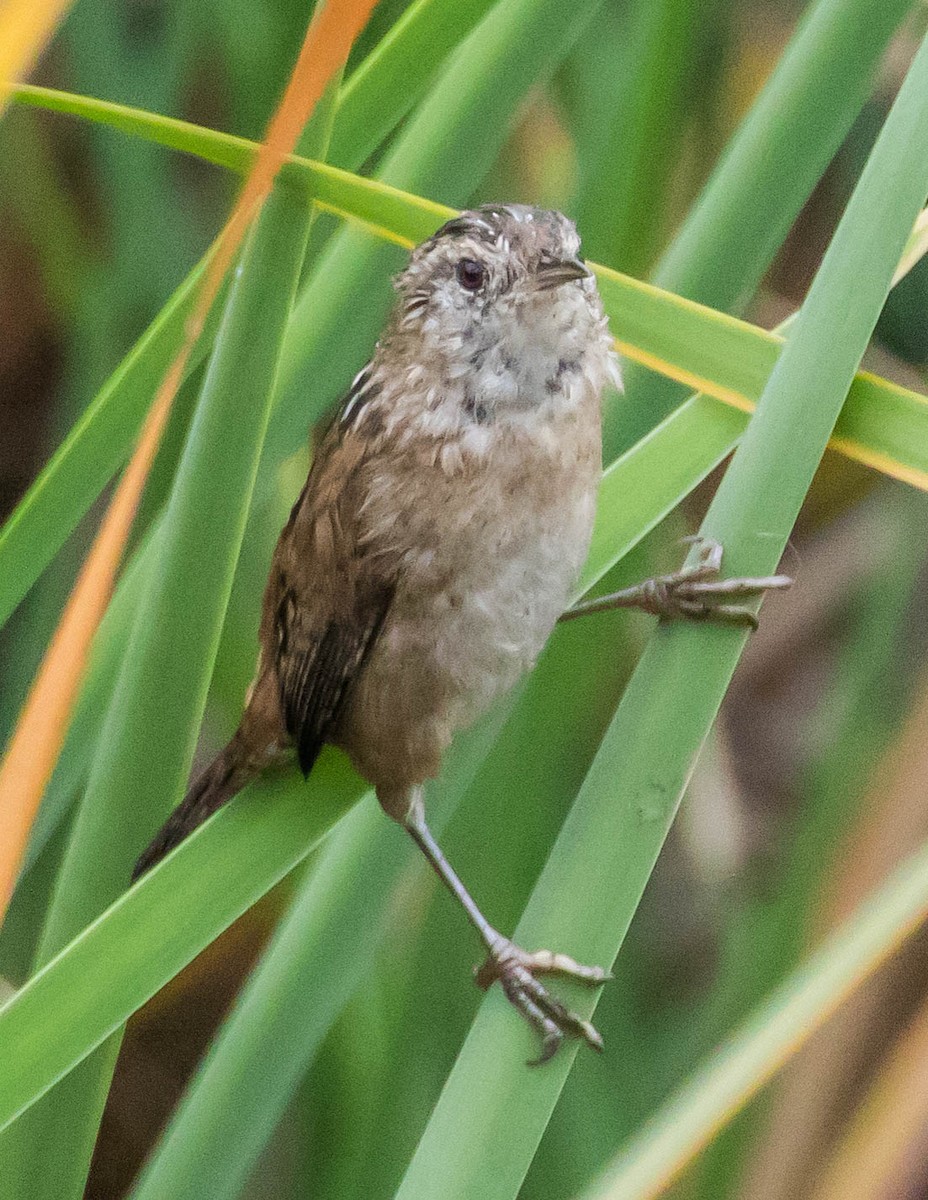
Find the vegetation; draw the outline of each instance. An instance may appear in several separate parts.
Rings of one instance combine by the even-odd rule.
[[[813,0],[800,17],[746,0],[413,0],[381,0],[339,83],[328,90],[247,238],[236,273],[194,345],[56,770],[46,791],[0,938],[0,1197],[295,1197],[483,1200],[642,1200],[671,1188],[681,1197],[882,1196],[911,1176],[924,1125],[924,968],[900,943],[928,912],[923,591],[928,445],[924,384],[928,166],[928,56],[923,13],[898,0]],[[493,922],[522,941],[617,966],[596,1010],[606,1055],[568,1047],[543,1069],[528,1069],[532,1037],[494,988],[484,997],[468,983],[477,948],[447,897],[337,752],[324,755],[307,786],[296,772],[251,788],[128,892],[130,864],[182,792],[195,754],[206,756],[233,730],[253,667],[260,595],[271,547],[308,466],[307,430],[328,412],[368,354],[391,301],[390,272],[455,207],[496,198],[556,205],[577,218],[625,362],[626,390],[605,411],[607,466],[582,594],[677,566],[685,533],[720,539],[732,574],[771,574],[782,560],[797,586],[765,607],[761,632],[600,615],[559,628],[528,683],[455,747],[430,797],[434,828]],[[98,519],[97,506],[129,458],[155,391],[177,351],[238,174],[246,174],[305,32],[305,5],[157,2],[118,13],[100,0],[80,0],[40,69],[49,86],[18,85],[0,128],[5,237],[35,278],[0,277],[18,325],[51,328],[61,367],[41,374],[53,437],[26,414],[23,443],[53,446],[0,529],[1,723],[7,739]],[[878,321],[883,358],[857,372]],[[577,992],[571,1005],[591,1013],[595,997]],[[820,1029],[783,1077],[767,1082]],[[12,342],[0,367],[15,381]]]

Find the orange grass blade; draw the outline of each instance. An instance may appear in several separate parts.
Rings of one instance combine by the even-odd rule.
[[[26,77],[32,69],[42,51],[70,6],[71,0],[0,0],[0,114],[6,108],[12,83]]]
[[[294,151],[299,135],[330,81],[345,62],[354,40],[365,24],[377,0],[329,0],[314,15],[283,98],[269,125],[265,140],[222,235],[217,253],[210,262],[197,305],[190,320],[185,346],[188,352],[202,328],[202,324],[253,216],[267,195],[285,158]]]
[[[332,77],[342,67],[376,0],[330,0],[314,14],[289,82],[254,165],[220,238],[186,330],[184,342],[157,392],[135,450],[100,527],[28,697],[0,770],[0,921],[5,914],[39,803],[61,750],[94,635],[107,606],[126,541],[188,357],[253,216],[268,194],[281,164],[292,151],[305,124]]]
[[[38,806],[61,749],[94,634],[107,607],[114,580],[147,475],[153,461],[182,371],[183,359],[179,358],[168,372],[148,415],[136,448],[107,511],[31,689],[0,770],[0,918],[6,911]]]

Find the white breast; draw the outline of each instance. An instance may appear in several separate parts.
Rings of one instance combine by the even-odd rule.
[[[382,452],[372,459],[362,511],[364,548],[396,566],[398,586],[376,643],[350,697],[337,739],[389,809],[416,785],[435,775],[454,731],[469,723],[532,666],[567,602],[588,550],[601,467],[600,396],[607,380],[619,381],[606,322],[591,282],[588,292],[574,285],[506,313],[503,307],[466,346],[430,345],[423,330],[417,352],[403,372],[381,379]]]
[[[382,511],[385,522],[377,535],[401,554],[400,583],[375,647],[353,694],[339,740],[361,772],[382,791],[400,791],[435,775],[454,731],[469,724],[531,667],[564,608],[585,559],[593,521],[600,464],[598,395],[588,394],[586,407],[502,430],[497,426],[491,446],[475,460],[465,452],[462,469],[447,471],[440,461],[423,473],[400,521],[390,517],[398,490],[409,492],[408,458],[380,476],[366,507],[374,528]]]

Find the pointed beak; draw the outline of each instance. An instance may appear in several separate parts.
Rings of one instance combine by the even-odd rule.
[[[541,263],[536,271],[537,285],[544,290],[549,290],[568,282],[592,277],[592,273],[578,256],[565,259]]]

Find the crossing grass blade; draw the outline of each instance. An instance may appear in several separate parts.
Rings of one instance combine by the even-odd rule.
[[[225,928],[240,912],[281,878],[364,791],[344,767],[339,775],[334,755],[313,773],[313,805],[305,805],[305,789],[297,783],[265,784],[218,814],[154,872],[169,872],[171,892],[179,894],[185,915],[181,928],[174,928],[167,912],[162,922],[149,920],[145,904],[117,902],[53,961],[0,1011],[0,1040],[12,1048],[23,1042],[23,1056],[13,1048],[7,1070],[0,1075],[0,1128],[11,1120],[96,1046]],[[577,595],[591,586],[680,500],[679,478],[687,488],[694,472],[709,473],[728,443],[705,437],[703,430],[685,419],[665,425],[669,463],[683,459],[679,477],[670,469],[656,471],[662,485],[656,492],[636,485],[654,475],[655,449],[661,443],[661,431],[618,461],[607,474],[591,553]],[[249,848],[253,840],[275,843],[300,796],[307,810],[322,805],[324,813],[299,826],[306,844],[287,838],[278,855],[256,859]],[[212,874],[203,868],[218,854],[226,864],[239,861],[221,904],[200,904],[200,889],[214,887]],[[133,946],[152,960],[141,987],[134,981],[137,959]],[[92,996],[94,979],[107,978],[105,994]],[[161,889],[145,893],[153,904],[160,904]],[[88,979],[84,989],[75,989],[75,973]],[[241,807],[248,813],[227,827]],[[41,1062],[28,1056],[47,1054]]]
[[[767,574],[775,568],[887,294],[894,269],[928,189],[928,41],[911,68],[738,451],[710,507],[701,532],[725,544],[728,568],[736,573]],[[671,625],[658,629],[642,658],[515,934],[521,945],[552,945],[586,961],[611,963],[627,929],[748,635],[735,629]],[[502,995],[487,995],[398,1192],[399,1200],[419,1200],[440,1190],[450,1200],[502,1200],[516,1196],[577,1050],[572,1047],[543,1071],[530,1072],[524,1064],[533,1052],[529,1032],[514,1020]],[[591,1013],[596,1001],[584,996],[577,1001],[581,1015]]]
[[[497,0],[457,0],[451,5],[445,0],[415,0],[399,18],[380,42],[348,78],[338,96],[328,158],[333,164],[353,170],[368,158],[411,110],[446,57],[490,9]]]
[[[920,926],[928,909],[928,848],[922,847],[901,865],[883,887],[774,990],[745,1023],[684,1084],[628,1144],[603,1175],[584,1195],[584,1200],[648,1200],[661,1194],[683,1167],[713,1137],[834,1012],[844,999],[880,966],[906,936]]]
[[[37,955],[41,966],[124,888],[131,862],[163,812],[181,792],[190,765],[267,422],[279,346],[299,274],[309,212],[302,196],[282,187],[266,202],[231,292],[212,363],[170,503],[159,558],[160,568],[136,613],[131,642],[104,725],[85,799],[78,812]],[[35,1163],[55,1146],[55,1189],[62,1197],[82,1191],[105,1093],[98,1080],[111,1069],[117,1048],[114,1043],[4,1137],[6,1159],[17,1162],[23,1197],[48,1184],[51,1167],[39,1172]],[[220,482],[208,468],[221,445],[223,465]]]
[[[144,407],[166,369],[181,332],[205,264],[200,263],[189,275],[101,391],[96,396],[0,532],[0,555],[6,566],[0,574],[0,626],[5,621],[122,462],[141,423]],[[449,8],[443,0],[418,0],[353,74],[336,101],[337,162],[355,169],[416,100],[413,75],[426,82],[457,38],[474,24],[490,5],[490,0],[475,0]],[[212,341],[217,319],[213,311],[188,363],[187,376],[202,362]],[[370,142],[374,112],[381,132]],[[36,538],[37,528],[55,532],[53,537]],[[33,505],[40,507],[33,520]]]
[[[782,341],[775,335],[606,269],[595,267],[620,348],[625,355],[734,406],[750,411],[780,351]],[[138,416],[117,375],[61,449],[0,533],[0,618],[5,618],[41,571],[98,492],[129,445]],[[928,403],[924,396],[863,372],[854,381],[833,438],[834,449],[920,488],[928,488]],[[290,163],[285,174],[306,188],[318,188],[324,207],[362,221],[383,236],[408,246],[430,233],[452,210],[384,185],[303,160]],[[15,98],[109,123],[141,136],[148,136],[236,170],[245,170],[255,148],[249,142],[129,109],[43,89],[19,88]],[[187,283],[163,317],[166,329],[156,344],[162,354],[172,330],[182,323]],[[140,386],[155,366],[140,345],[124,366],[142,372],[131,386]],[[726,420],[719,405],[701,404],[702,421],[721,423]]]
[[[509,117],[529,87],[553,68],[601,0],[586,0],[570,9],[549,0],[520,0],[515,4],[498,5],[467,39],[465,63],[443,76],[412,124],[393,149],[384,170],[440,188],[444,178],[452,178],[467,191],[475,186],[504,139]],[[66,520],[46,520],[68,498],[67,478],[92,481],[98,492],[105,484],[106,455],[126,454],[137,424],[108,436],[105,419],[94,423],[91,440],[85,444],[81,425],[43,475],[38,493],[29,492],[0,535],[0,577],[13,580],[8,597],[0,591],[0,622],[4,621],[64,540],[64,529],[73,526],[89,505],[90,483],[81,483]],[[343,239],[328,258],[330,272],[320,288],[325,304],[306,288],[304,311],[309,312],[308,331],[294,322],[296,336],[289,341],[282,367],[286,382],[293,382],[295,345],[302,364],[319,342],[313,336],[322,328],[319,314],[333,311],[340,342],[337,389],[352,375],[348,332],[365,354],[375,338],[389,292],[370,288],[370,279],[386,280],[394,265],[371,263],[371,246]],[[411,240],[419,241],[448,215],[448,208],[422,200],[411,209],[403,194],[382,183],[375,186],[374,223],[384,219],[388,230],[402,214],[418,223]],[[259,149],[256,143],[220,135],[209,143],[232,157],[231,163],[217,161],[245,174]],[[142,127],[166,135],[168,145],[190,149],[190,132],[198,127],[146,114]],[[121,127],[138,132],[134,110],[96,100],[84,112],[104,113]],[[307,418],[302,406],[284,433],[287,454],[304,441]],[[133,415],[144,391],[122,396],[117,372],[105,404],[116,401]],[[322,386],[318,363],[312,374],[317,415],[335,399]],[[318,164],[319,180],[354,180],[358,177]],[[165,323],[184,320],[180,295],[160,317]],[[331,296],[343,296],[352,320],[347,325]],[[7,570],[2,547],[8,531],[14,558]],[[49,94],[51,105],[70,104],[65,93]],[[504,82],[487,94],[486,83],[496,72]],[[324,207],[330,207],[327,197],[312,187],[309,194]],[[35,99],[44,92],[26,88],[15,95]],[[465,134],[477,143],[468,154],[460,141]],[[298,169],[293,182],[301,186],[307,175]],[[281,174],[289,179],[292,165]]]
[[[115,1031],[206,944],[302,860],[364,791],[341,763],[330,761],[317,767],[319,788],[313,804],[306,804],[304,781],[295,777],[286,784],[256,786],[226,808],[88,926],[0,1009],[0,1036],[9,1051],[0,1086],[0,1128],[5,1128]],[[67,996],[67,1020],[59,1007],[55,1018],[55,1005]],[[249,870],[240,870],[245,855]]]
[[[907,0],[819,0],[808,5],[796,30],[744,121],[725,149],[704,188],[654,270],[652,281],[663,289],[738,316],[754,294],[806,199],[850,130],[870,92],[877,68],[889,40],[911,7]],[[670,381],[632,366],[627,377],[627,405],[622,412],[607,415],[606,445],[622,446],[641,435],[682,400],[681,389]]]
[[[0,531],[0,626],[4,623],[124,461],[138,433],[148,405],[181,340],[184,323],[190,312],[203,269],[202,263],[190,273],[155,320],[80,417]],[[217,317],[212,314],[188,361],[185,379],[200,365],[215,332]]]

